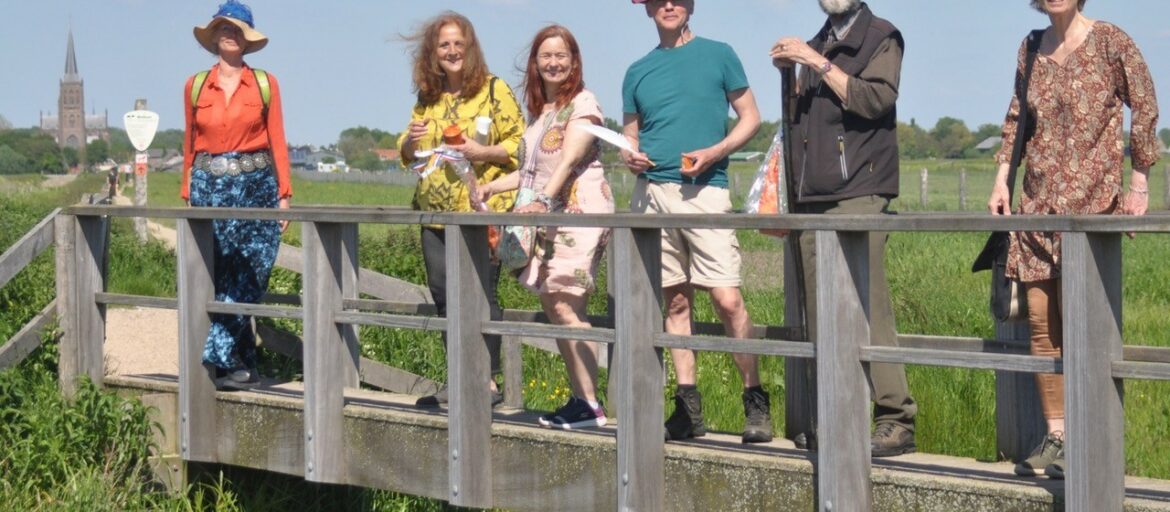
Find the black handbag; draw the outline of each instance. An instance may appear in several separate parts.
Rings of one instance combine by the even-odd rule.
[[[1024,298],[1020,282],[1006,276],[1007,261],[1010,244],[1010,232],[993,232],[972,265],[972,273],[991,269],[990,299],[989,304],[992,315],[1001,322],[1017,320],[1025,310],[1021,305]],[[1025,142],[1030,136],[1030,115],[1027,103],[1028,88],[1034,63],[1044,30],[1034,30],[1029,36],[1026,50],[1024,79],[1019,92],[1019,113],[1008,177],[1009,200],[1007,208],[1011,207],[1017,170],[1021,162]]]

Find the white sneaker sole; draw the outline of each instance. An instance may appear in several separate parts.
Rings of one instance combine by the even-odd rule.
[[[541,426],[548,428],[564,430],[574,430],[584,428],[588,428],[603,427],[608,423],[607,418],[603,417],[592,419],[568,423],[556,423],[542,417],[537,420]]]

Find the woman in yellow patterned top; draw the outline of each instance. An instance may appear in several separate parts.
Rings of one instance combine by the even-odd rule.
[[[420,30],[408,39],[414,43],[413,62],[413,79],[418,97],[409,125],[398,140],[403,164],[412,165],[416,151],[436,148],[443,143],[443,132],[453,125],[458,127],[462,140],[457,143],[448,141],[448,146],[462,153],[471,163],[479,183],[490,182],[518,168],[518,152],[525,126],[519,105],[509,86],[505,82],[490,74],[472,24],[465,16],[448,10],[424,24]],[[413,201],[413,208],[424,211],[472,211],[468,188],[450,166],[444,166],[419,181]],[[421,239],[429,289],[440,316],[446,315],[446,279],[444,234],[441,226],[422,226]],[[496,262],[486,284],[492,320],[503,319],[496,292],[500,268]],[[500,372],[500,340],[498,336],[486,336],[493,376]],[[416,404],[421,407],[436,407],[447,402],[447,392],[445,387],[435,394],[420,398]],[[508,211],[512,206],[515,195],[498,195],[487,203],[493,211]],[[476,140],[477,117],[491,119],[486,139]],[[493,377],[490,382],[493,406],[503,401]]]

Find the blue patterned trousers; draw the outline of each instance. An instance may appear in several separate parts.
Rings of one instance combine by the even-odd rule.
[[[267,290],[270,273],[275,261],[281,238],[279,222],[232,219],[213,221],[214,241],[214,279],[215,297],[218,302],[257,303]],[[256,208],[275,208],[278,204],[278,187],[273,171],[270,167],[232,176],[228,175],[216,176],[203,169],[194,168],[190,181],[190,204],[195,207]],[[203,353],[203,361],[224,369],[256,366],[256,341],[249,316],[216,314],[211,316],[211,326]]]

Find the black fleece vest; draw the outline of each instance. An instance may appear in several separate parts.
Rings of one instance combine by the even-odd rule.
[[[867,119],[844,110],[839,97],[822,81],[818,72],[805,68],[801,74],[801,92],[793,122],[793,159],[798,203],[837,201],[861,196],[878,195],[893,198],[899,194],[899,163],[896,124],[896,107],[878,119]],[[832,44],[826,43],[831,26],[828,22],[809,44],[847,74],[856,77],[863,71],[884,40],[892,36],[902,45],[901,32],[889,22],[873,15],[868,6],[862,4],[861,11],[844,39]]]

